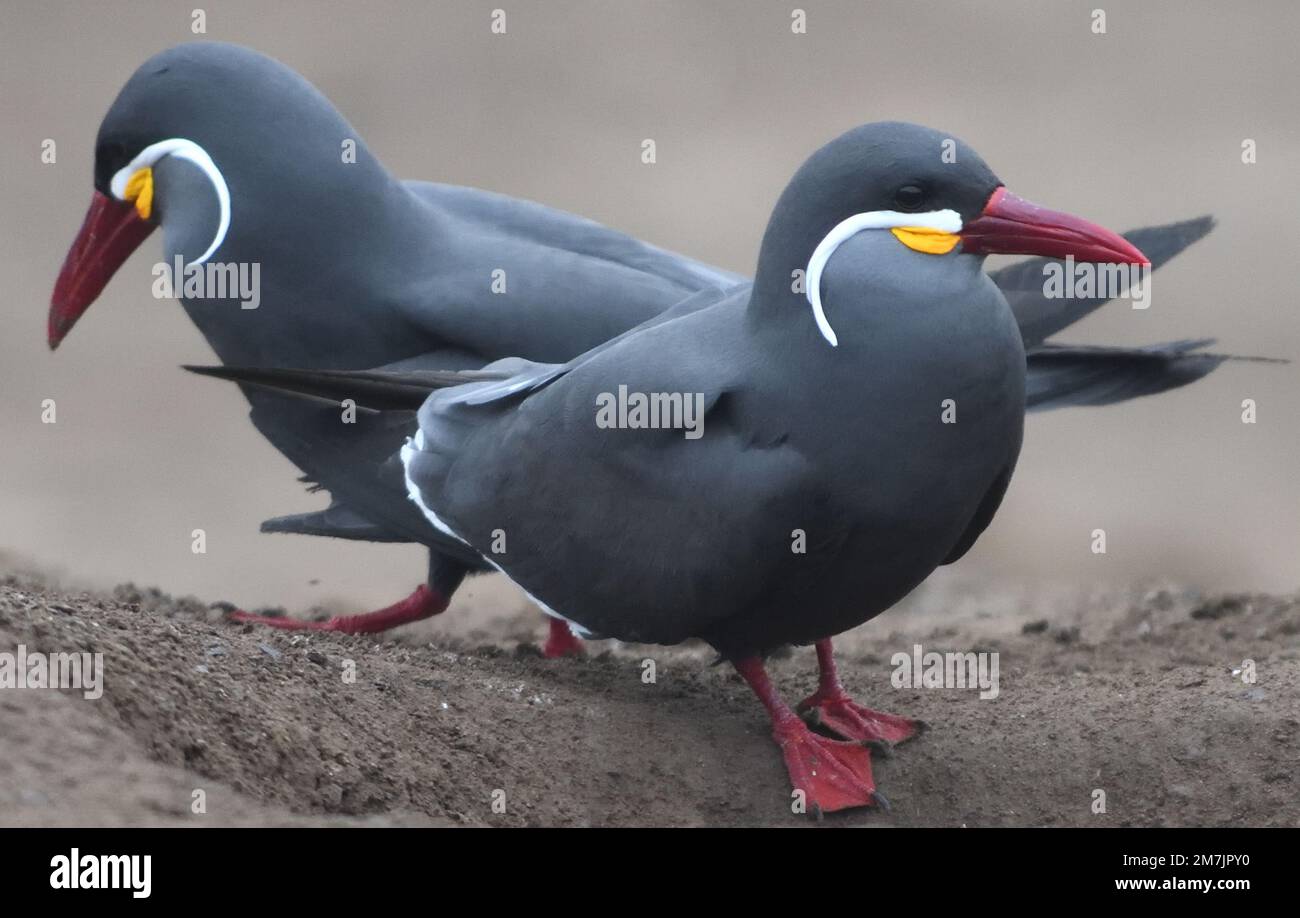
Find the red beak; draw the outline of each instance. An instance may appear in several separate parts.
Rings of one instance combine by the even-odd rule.
[[[155,228],[155,224],[141,218],[132,203],[118,201],[96,191],[82,226],[66,257],[52,295],[48,321],[48,340],[50,348],[54,349],[105,287],[116,271]]]
[[[962,251],[971,254],[1025,254],[1061,258],[1071,256],[1078,261],[1123,264],[1150,265],[1149,261],[1142,252],[1118,234],[1077,217],[1043,208],[1007,191],[1006,187],[999,187],[992,195],[980,216],[966,224],[961,231]]]

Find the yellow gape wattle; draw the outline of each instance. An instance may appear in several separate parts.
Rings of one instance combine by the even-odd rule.
[[[928,254],[947,254],[955,247],[960,240],[958,235],[940,230],[926,227],[895,227],[890,230],[903,244],[914,250]]]
[[[153,192],[152,169],[145,166],[133,174],[127,182],[124,192],[124,196],[127,201],[133,201],[137,212],[141,219],[147,220],[151,216]]]

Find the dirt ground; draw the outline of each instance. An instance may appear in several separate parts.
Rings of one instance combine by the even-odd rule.
[[[495,610],[459,608],[381,639],[284,632],[227,624],[218,608],[125,585],[106,595],[50,587],[36,574],[0,573],[0,651],[103,652],[105,693],[96,701],[69,690],[0,689],[0,825],[66,825],[812,825],[792,814],[784,770],[760,708],[728,666],[714,666],[707,647],[651,648],[593,642],[584,659],[544,660],[536,651],[543,619],[520,599],[494,599]],[[1174,588],[990,590],[943,578],[922,587],[900,607],[836,641],[845,682],[860,701],[929,721],[931,730],[876,762],[876,779],[893,809],[833,814],[824,823],[835,826],[1204,825],[1300,825],[1296,766],[1300,751],[1300,598],[1247,595],[1204,597]],[[1001,693],[989,701],[966,689],[894,689],[890,658],[919,643],[929,650],[997,651]],[[793,702],[813,688],[816,664],[810,648],[796,649],[771,664],[776,682]],[[1236,672],[1248,657],[1256,664],[1253,684]],[[1093,813],[1095,790],[1105,791],[1106,813]],[[655,660],[656,681],[642,681],[645,659]],[[207,812],[191,812],[199,789]],[[355,662],[355,681],[343,678],[348,660]]]

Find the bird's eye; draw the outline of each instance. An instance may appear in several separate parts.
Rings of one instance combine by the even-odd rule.
[[[95,155],[97,161],[103,162],[107,164],[116,164],[120,162],[124,162],[126,158],[125,152],[125,148],[122,144],[114,142],[109,142],[98,145]]]
[[[901,211],[916,211],[925,203],[927,195],[923,188],[917,185],[911,184],[900,187],[894,194],[894,203],[896,208]]]
[[[95,187],[106,194],[113,175],[130,161],[124,144],[113,142],[100,143],[96,150],[94,168]]]

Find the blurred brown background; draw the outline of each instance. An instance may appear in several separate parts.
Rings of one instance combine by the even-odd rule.
[[[158,49],[190,39],[190,9],[203,5],[208,38],[246,43],[295,67],[330,96],[396,175],[484,187],[578,212],[670,248],[749,274],[769,209],[794,168],[819,145],[855,123],[884,118],[914,119],[967,139],[1019,194],[1121,230],[1214,212],[1220,228],[1157,274],[1148,312],[1114,304],[1062,336],[1062,341],[1133,344],[1215,334],[1226,352],[1300,358],[1296,289],[1298,5],[1291,3],[796,2],[372,2],[4,3],[0,7],[1,268],[7,289],[0,356],[0,553],[98,586],[128,579],[243,604],[388,603],[423,577],[422,549],[257,534],[261,518],[323,505],[294,482],[295,470],[253,431],[236,389],[183,374],[178,364],[211,360],[209,349],[176,303],[142,297],[159,242],[149,239],[54,355],[45,348],[45,315],[53,281],[90,198],[93,140],[101,116],[133,68]],[[1065,411],[1031,418],[1021,466],[1001,515],[962,568],[1025,582],[1174,581],[1221,589],[1296,589],[1299,544],[1297,367],[1237,364],[1183,391],[1115,408]],[[1090,531],[1107,529],[1109,555],[1090,554]],[[491,8],[507,10],[508,34],[489,33]],[[1242,398],[1258,400],[1259,424],[1240,423]],[[191,529],[207,529],[208,554],[190,554]],[[39,423],[43,398],[57,399],[58,424]],[[1258,164],[1240,163],[1242,139],[1258,141]],[[794,6],[807,10],[808,34],[790,33]],[[58,141],[57,165],[40,163],[42,139]],[[640,142],[657,141],[658,164],[641,165]],[[1093,35],[1090,14],[1106,9],[1108,34]]]

